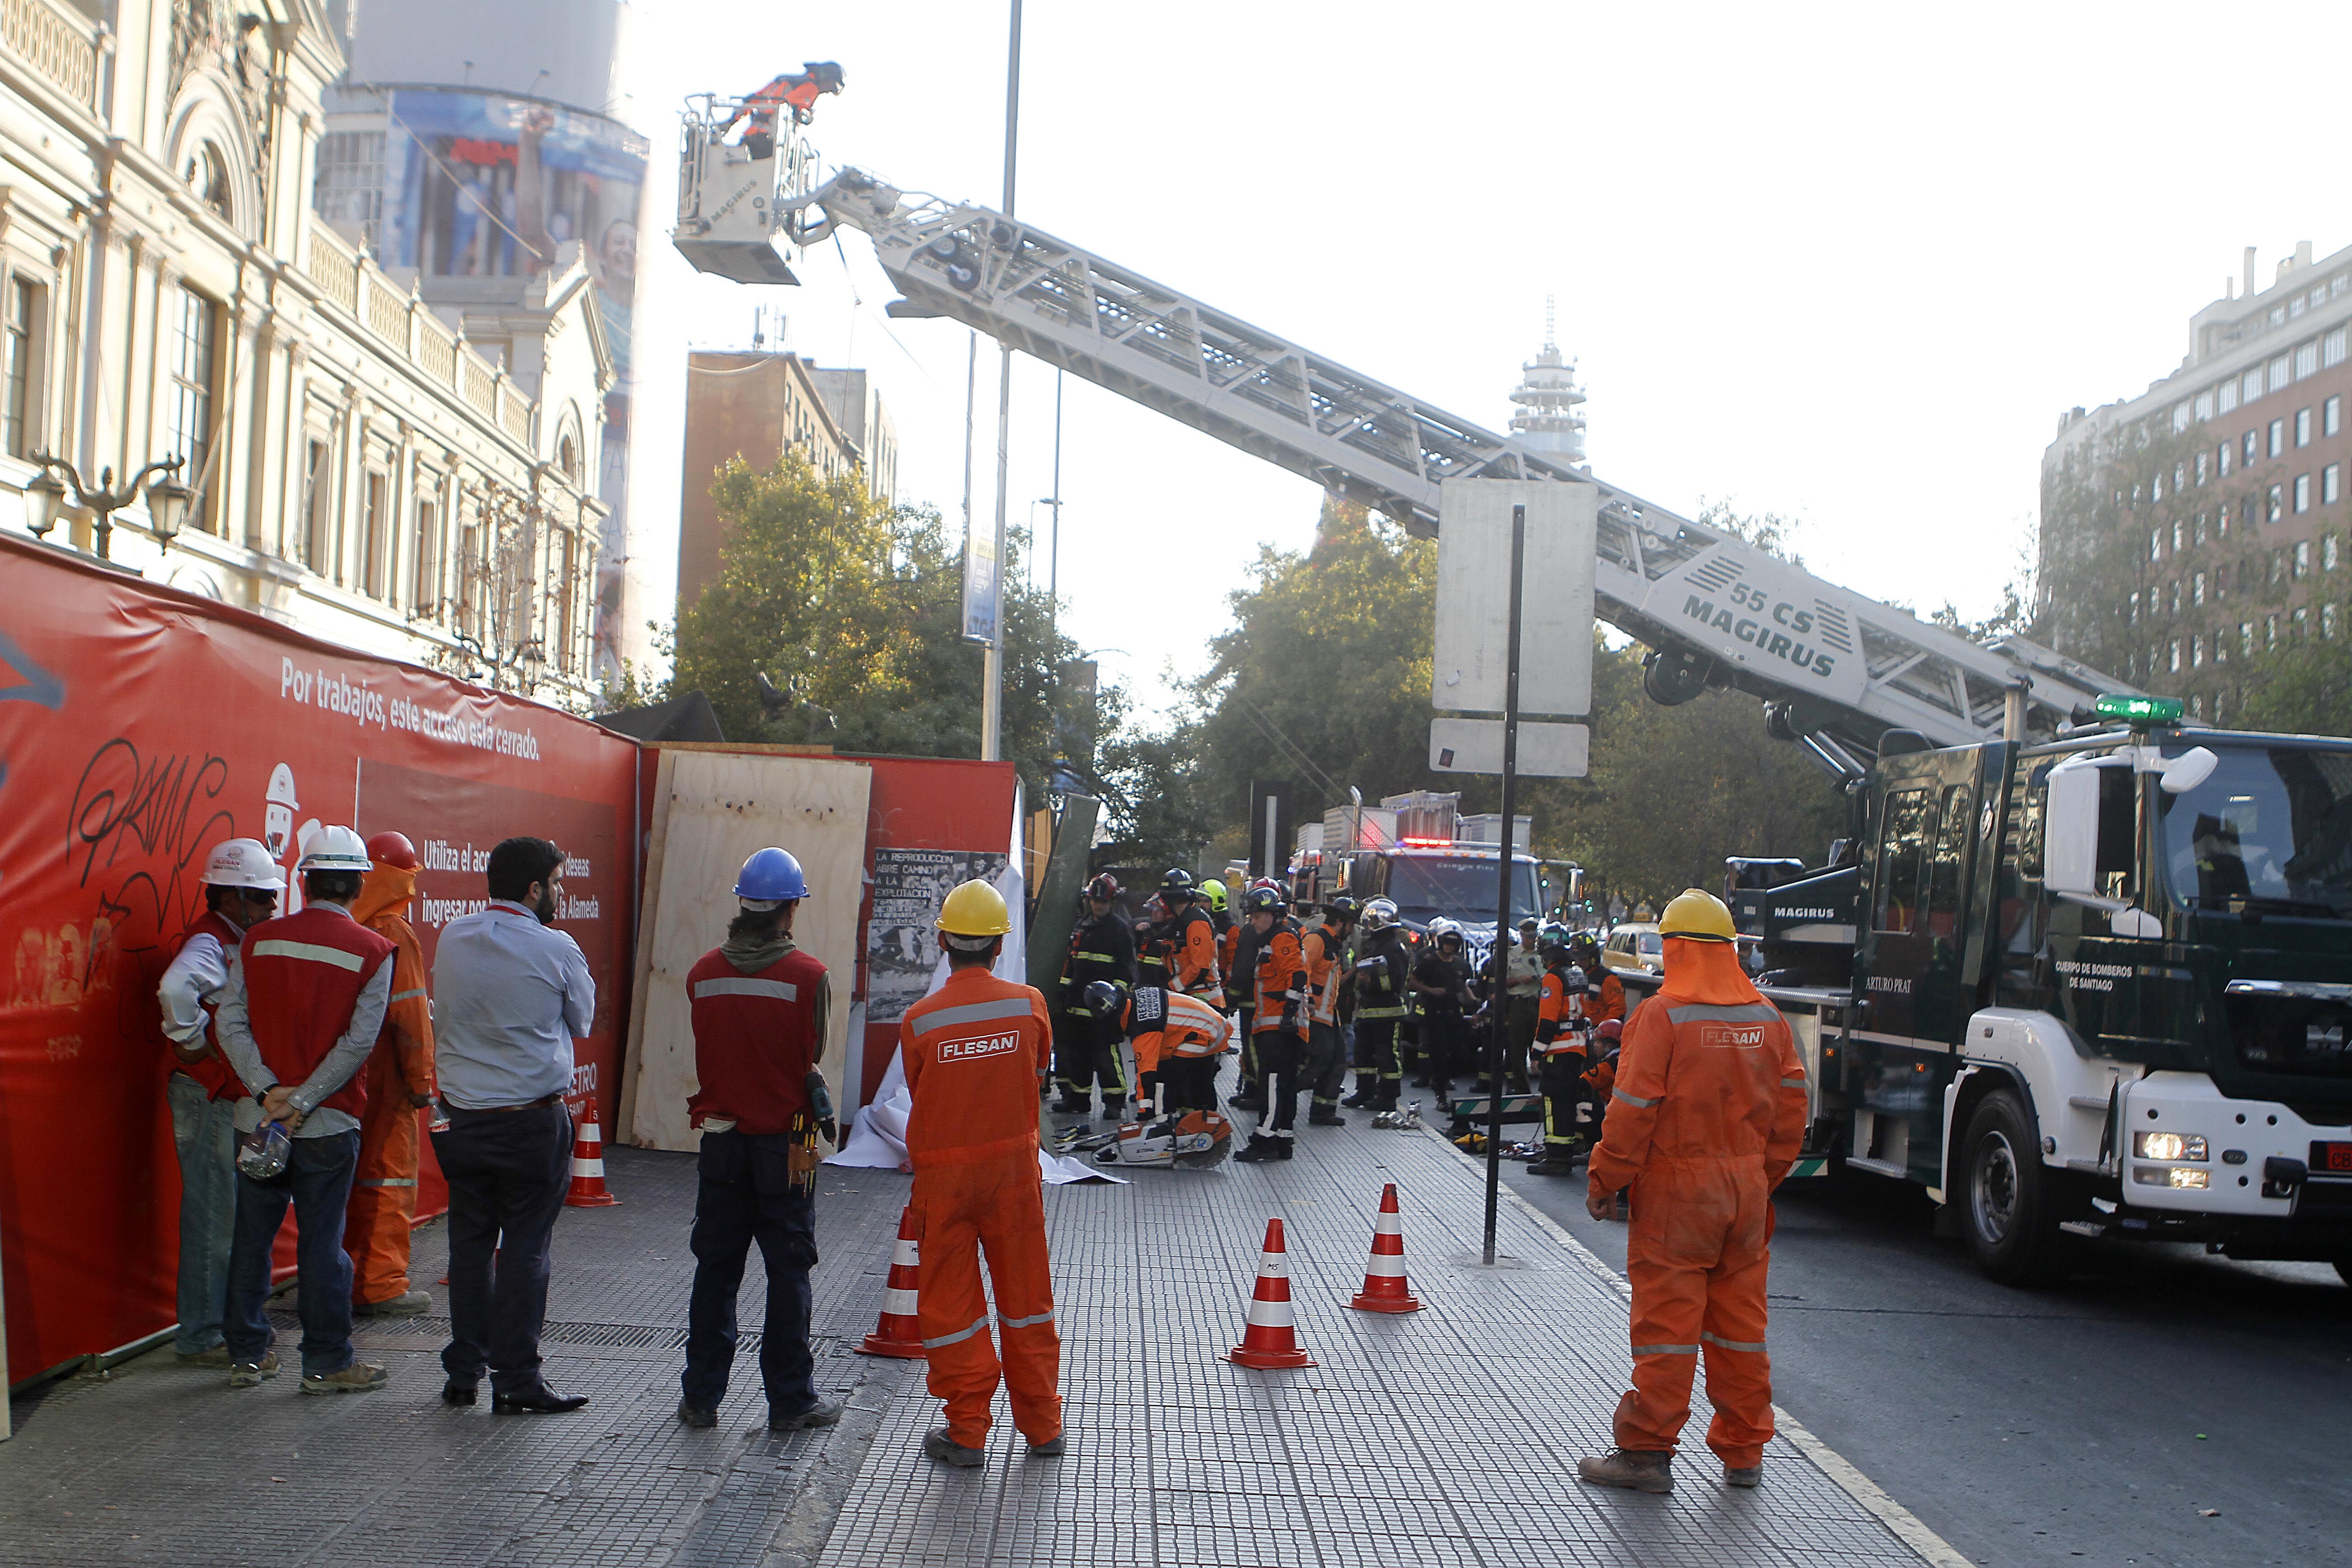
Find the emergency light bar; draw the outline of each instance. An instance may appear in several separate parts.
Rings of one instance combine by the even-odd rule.
[[[1400,847],[1455,847],[1456,841],[1451,838],[1404,837],[1395,840]]]
[[[2182,700],[2134,695],[2102,694],[2095,700],[2095,711],[2101,718],[2126,720],[2136,724],[2168,724],[2179,722],[2185,711]]]

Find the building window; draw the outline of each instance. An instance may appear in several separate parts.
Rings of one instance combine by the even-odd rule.
[[[2340,464],[2329,464],[2321,472],[2321,500],[2323,505],[2332,505],[2340,499]]]
[[[2308,613],[2306,608],[2297,607],[2292,613],[2290,626],[2290,642],[2298,646],[2305,640],[2308,627]]]
[[[2314,342],[2299,346],[2294,354],[2294,368],[2295,379],[2300,380],[2315,374],[2317,370],[2317,344]]]
[[[2191,718],[2202,719],[2202,694],[2193,694],[2189,700],[2189,712]]]
[[[2217,413],[2225,414],[2234,411],[2238,403],[2239,384],[2234,378],[2221,384],[2217,390]]]
[[[2181,667],[2181,644],[2178,638],[2170,640],[2168,646],[2169,670],[2178,671]]]
[[[2152,531],[2150,561],[2160,561],[2162,557],[2163,531],[2160,528]]]
[[[2241,380],[2242,401],[2249,404],[2263,396],[2263,372],[2257,368],[2245,372]]]
[[[2324,639],[2332,640],[2336,637],[2337,606],[2331,603],[2321,606],[2321,633]]]
[[[2274,484],[2267,488],[2267,498],[2266,521],[2276,523],[2284,515],[2284,486]]]
[[[2242,446],[2242,463],[2246,466],[2252,466],[2259,458],[2260,432],[2249,429],[2243,436]]]
[[[412,594],[415,610],[436,620],[440,618],[440,525],[438,506],[430,500],[420,500],[417,506],[416,546]]]
[[[2204,661],[2204,643],[2201,634],[2192,636],[2190,640],[2191,657],[2190,661],[2192,668],[2202,668]]]
[[[459,531],[459,552],[455,563],[457,580],[459,629],[467,635],[478,638],[482,635],[481,585],[485,571],[482,556],[482,529],[478,521],[463,523]]]
[[[2249,621],[2239,625],[2239,641],[2242,654],[2251,656],[2253,651],[2254,636],[2252,624]]]
[[[169,452],[185,459],[178,481],[193,489],[205,490],[208,455],[213,437],[218,307],[203,295],[182,285],[176,292],[170,350],[172,368],[166,434]],[[210,531],[211,496],[205,496],[202,513],[189,520]]]
[[[2309,511],[2311,501],[2311,475],[2305,474],[2295,477],[2294,483],[2294,510],[2298,514]]]
[[[2190,424],[2191,405],[2188,401],[2184,401],[2174,407],[2172,415],[2172,427],[2176,434],[2185,431]]]
[[[2322,357],[2325,367],[2332,367],[2344,362],[2347,354],[2347,328],[2340,326],[2326,335],[2322,342]],[[2345,280],[2340,275],[2336,280],[2339,292]]]
[[[2210,420],[2214,416],[2214,395],[2211,390],[2198,394],[2194,401],[2194,418],[2199,421]]]
[[[2199,512],[2194,519],[2194,542],[2200,547],[2207,542],[2206,515]]]
[[[2215,524],[2217,536],[2221,539],[2227,539],[2230,530],[2230,512],[2226,504],[2215,513]]]
[[[328,441],[314,437],[305,443],[302,487],[302,532],[299,552],[302,563],[313,572],[324,574],[331,501]]]
[[[2274,419],[2268,425],[2268,455],[2273,458],[2281,457],[2285,449],[2285,420]]]
[[[2332,437],[2341,433],[2341,395],[2328,397],[2323,405],[2323,435]]]
[[[2207,482],[2209,458],[2207,454],[2201,450],[2196,455],[2194,466],[2195,481],[2200,487]]]
[[[2171,614],[2178,616],[2181,606],[2181,583],[2175,579],[2169,585],[2169,606]]]
[[[573,668],[574,618],[579,597],[578,571],[579,539],[575,531],[565,531],[561,533],[561,562],[557,609],[557,637],[556,662],[559,671],[568,674]]]
[[[2211,640],[2211,652],[2212,661],[2217,665],[2226,662],[2226,651],[2227,640],[2224,631],[2217,631]]]
[[[2177,518],[2172,524],[2172,547],[2176,552],[2184,548],[2184,522]]]
[[[2207,576],[2205,573],[2200,571],[2195,574],[2192,580],[2192,603],[2197,605],[2201,605],[2205,603]]]
[[[224,221],[234,221],[233,200],[226,161],[216,146],[206,142],[190,158],[183,173],[184,182],[201,203]]]
[[[2297,541],[2293,547],[2291,574],[2294,580],[2300,581],[2308,575],[2310,568],[2310,544],[2308,541]]]
[[[2278,616],[2274,612],[2265,616],[2265,649],[2275,649],[2278,640]]]
[[[2338,536],[2331,531],[2323,541],[2322,554],[2323,569],[2329,572],[2336,570],[2339,564],[2339,552]]]
[[[2288,313],[2290,319],[2298,319],[2305,312],[2306,301],[2304,296],[2298,295],[2288,302]]]
[[[2141,594],[2135,590],[2129,596],[2129,623],[2136,626],[2138,622],[2140,617]]]
[[[2297,412],[2294,417],[2294,443],[2297,447],[2307,447],[2313,438],[2313,411],[2307,407]]]
[[[386,137],[380,132],[331,132],[320,140],[312,204],[318,216],[331,224],[356,225],[372,242],[381,218]]]
[[[361,534],[362,558],[358,573],[361,590],[371,597],[386,600],[388,570],[388,478],[383,473],[371,469],[365,476]]]
[[[27,458],[37,444],[36,415],[38,388],[36,363],[38,328],[42,319],[42,286],[21,277],[10,279],[6,293],[5,321],[0,321],[0,447],[12,457]]]
[[[2281,354],[2270,361],[2268,384],[2271,391],[2283,390],[2290,384],[2292,380],[2292,355]]]
[[[2228,477],[2232,469],[2232,444],[2225,441],[2218,448],[2217,468],[2219,477]]]

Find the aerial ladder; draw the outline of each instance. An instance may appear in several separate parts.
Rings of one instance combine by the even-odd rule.
[[[1680,517],[1557,457],[1533,451],[991,208],[902,190],[853,167],[810,186],[812,159],[762,173],[756,206],[746,197],[740,150],[723,147],[689,116],[677,244],[699,268],[757,282],[766,265],[745,266],[751,247],[811,246],[846,227],[866,235],[899,298],[887,308],[893,318],[949,318],[1306,478],[1427,538],[1438,531],[1441,486],[1456,478],[1486,478],[1594,484],[1599,496],[1594,614],[1650,648],[1643,685],[1653,700],[1675,705],[1715,687],[1741,689],[1765,700],[1770,731],[1804,746],[1832,774],[1858,780],[1888,730],[1914,730],[1937,747],[2050,735],[2087,712],[2099,694],[2133,689],[2023,637],[1979,644],[1817,577],[1725,531]],[[733,228],[706,216],[732,195]]]

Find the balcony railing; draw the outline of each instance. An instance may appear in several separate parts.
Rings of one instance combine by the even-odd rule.
[[[84,109],[95,113],[99,47],[98,25],[77,12],[48,0],[0,0],[0,42],[53,87]]]
[[[516,388],[499,367],[459,339],[418,300],[399,290],[324,224],[311,224],[307,271],[324,295],[394,357],[412,363],[428,382],[447,387],[487,421],[519,441],[530,441],[534,406],[531,399]],[[1,6],[17,0],[0,0]]]

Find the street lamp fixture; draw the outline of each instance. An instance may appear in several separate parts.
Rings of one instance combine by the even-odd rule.
[[[186,461],[179,456],[150,461],[118,489],[114,489],[111,467],[103,468],[97,486],[88,485],[69,461],[38,450],[29,458],[43,471],[26,489],[30,526],[42,538],[57,521],[68,488],[93,512],[96,554],[110,561],[111,514],[139,498],[144,485],[154,537],[166,551],[184,524],[193,492],[175,479]],[[144,484],[151,474],[165,476],[151,487]],[[67,482],[60,483],[56,472],[62,471]]]

